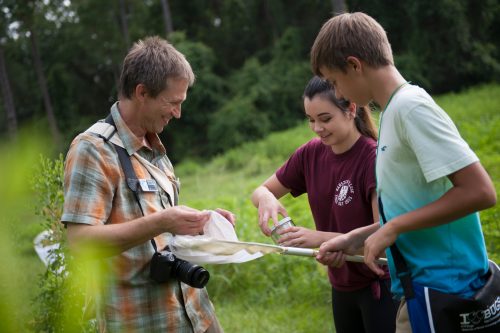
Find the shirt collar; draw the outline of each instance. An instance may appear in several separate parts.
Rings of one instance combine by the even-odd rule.
[[[147,149],[149,149],[143,145],[142,141],[137,138],[134,134],[128,127],[122,117],[119,111],[118,105],[118,101],[112,105],[111,110],[111,114],[117,130],[119,136],[123,144],[129,155],[133,154],[139,150],[144,147]],[[151,145],[152,148],[155,155],[166,155],[166,150],[164,146],[156,133],[147,133],[146,138]]]

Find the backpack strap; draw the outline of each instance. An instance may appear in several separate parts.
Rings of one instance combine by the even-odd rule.
[[[414,297],[414,293],[411,278],[411,273],[405,260],[395,242],[390,247],[390,251],[394,261],[397,276],[400,280],[404,293],[405,299],[411,299]],[[382,219],[383,224],[387,223],[386,217],[385,217],[381,195],[378,195],[378,203],[380,215]]]

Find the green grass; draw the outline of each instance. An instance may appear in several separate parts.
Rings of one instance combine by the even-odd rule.
[[[500,115],[498,111],[500,108],[500,85],[490,85],[474,88],[459,94],[448,94],[437,98],[437,102],[447,111],[455,122],[461,134],[478,156],[482,164],[488,172],[494,183],[497,194],[500,192]],[[498,204],[490,209],[480,212],[483,230],[485,237],[489,256],[496,262],[500,262],[500,209]]]

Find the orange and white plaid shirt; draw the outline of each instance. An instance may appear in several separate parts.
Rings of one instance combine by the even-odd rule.
[[[162,284],[154,283],[149,277],[150,260],[154,252],[152,245],[150,241],[125,251],[113,257],[104,260],[108,272],[103,290],[102,301],[98,306],[103,312],[99,317],[104,315],[106,331],[113,332],[205,332],[215,317],[214,309],[205,289],[192,288],[174,279]],[[64,209],[62,217],[62,223],[78,223],[91,225],[101,225],[127,223],[142,216],[139,206],[127,184],[116,151],[112,144],[92,133],[82,133],[73,140],[66,158],[64,181]],[[126,125],[118,110],[118,102],[111,107],[111,113],[117,129],[117,133],[130,156],[135,152],[163,170],[167,168],[172,170],[164,147],[156,134],[151,134],[147,137],[153,149],[146,148]],[[169,204],[165,193],[158,185],[158,192],[142,192],[138,195],[145,215],[167,208]],[[131,156],[131,161],[138,179],[152,179],[147,170],[138,160]],[[159,250],[166,246],[166,233],[154,238]]]

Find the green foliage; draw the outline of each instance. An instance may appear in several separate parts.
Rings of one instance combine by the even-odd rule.
[[[500,193],[500,131],[498,131],[500,124],[500,117],[498,113],[500,106],[500,85],[496,84],[491,84],[469,89],[459,94],[452,93],[437,98],[436,100],[439,105],[450,114],[461,134],[478,156],[482,164],[490,176],[493,180],[497,193]],[[488,252],[492,260],[500,263],[500,206],[498,203],[496,206],[487,210],[480,212],[482,225]]]
[[[262,138],[269,132],[285,129],[297,124],[299,119],[303,118],[301,96],[306,83],[310,76],[309,64],[302,59],[300,52],[301,41],[295,28],[288,28],[272,48],[271,59],[268,63],[262,64],[257,57],[253,57],[246,61],[242,69],[234,74],[231,78],[230,93],[231,98],[211,117],[208,131],[209,147],[209,152],[216,154],[246,142]]]
[[[32,249],[32,236],[41,229],[35,224],[28,222],[33,219],[30,190],[26,183],[27,177],[36,163],[39,152],[43,151],[44,141],[40,139],[35,141],[32,136],[27,136],[25,132],[21,132],[18,141],[1,141],[0,146],[0,173],[1,177],[0,196],[0,209],[2,213],[0,217],[0,275],[0,311],[1,331],[7,333],[26,332],[25,326],[31,314],[32,308],[29,301],[33,294],[33,277],[42,271],[42,265]]]
[[[43,218],[45,222],[44,228],[53,232],[47,242],[52,243],[57,243],[64,239],[63,226],[60,222],[64,200],[63,189],[63,182],[64,160],[61,153],[55,161],[41,155],[39,163],[37,166],[39,168],[34,172],[33,183],[33,191],[37,194],[35,206],[35,213]]]
[[[225,106],[213,115],[208,134],[208,138],[211,143],[210,147],[213,152],[218,153],[248,141],[254,140],[262,137],[269,132],[271,126],[268,118],[265,113],[259,112],[251,100],[251,97],[245,97],[239,96],[224,105]]]
[[[482,82],[488,82],[500,79],[499,42],[498,33],[500,6],[497,0],[476,1],[472,0],[422,0],[418,1],[406,0],[391,2],[380,0],[347,0],[349,11],[362,11],[376,18],[386,30],[395,56],[395,63],[406,79],[426,88],[434,94],[458,90]]]
[[[78,265],[74,265],[74,269],[70,271],[67,266],[71,265],[72,259],[67,250],[67,245],[63,226],[61,222],[62,207],[64,199],[63,194],[63,181],[64,161],[63,156],[59,154],[59,158],[54,161],[42,156],[33,179],[33,189],[37,194],[35,208],[36,213],[44,219],[44,230],[50,230],[50,236],[45,239],[45,245],[57,243],[61,245],[50,253],[51,259],[45,272],[38,280],[38,294],[34,298],[35,306],[33,319],[29,322],[34,332],[88,332],[95,331],[94,323],[84,318],[85,306],[85,290],[75,280],[82,275]]]
[[[175,152],[174,156],[177,161],[187,156],[207,157],[209,152],[206,148],[206,138],[209,134],[206,124],[210,122],[213,115],[221,106],[225,98],[227,91],[227,83],[213,71],[216,61],[214,51],[206,45],[201,42],[192,42],[186,39],[185,34],[181,32],[175,32],[169,35],[169,39],[189,60],[196,76],[196,82],[189,91],[187,100],[182,105],[182,122],[172,122],[166,131],[161,135],[168,144],[169,148]]]
[[[309,67],[309,50],[321,26],[332,15],[332,2],[316,0],[300,1],[245,1],[237,0],[211,1],[169,1],[174,30],[167,38],[190,60],[198,80],[190,90],[183,106],[182,121],[172,121],[162,135],[168,146],[171,157],[175,162],[187,159],[208,159],[242,143],[262,138],[266,133],[293,127],[302,116],[301,94],[311,74]],[[63,132],[66,142],[108,113],[110,105],[117,99],[117,87],[122,59],[134,41],[152,35],[165,36],[165,24],[160,1],[145,1],[119,0],[109,2],[97,0],[73,1],[53,0],[49,1],[37,0],[24,1],[4,0],[0,12],[1,42],[5,57],[6,73],[10,82],[18,123],[36,122],[46,131],[46,113],[39,81],[33,67],[33,57],[29,30],[36,32],[43,71],[59,129]],[[349,10],[366,12],[379,20],[388,33],[394,53],[396,64],[406,78],[436,93],[460,90],[475,84],[500,80],[499,46],[500,6],[496,0],[425,0],[419,1],[345,0]],[[0,117],[0,135],[6,135],[7,124],[5,117]],[[227,132],[237,136],[233,141]],[[0,111],[6,107],[1,102]]]

